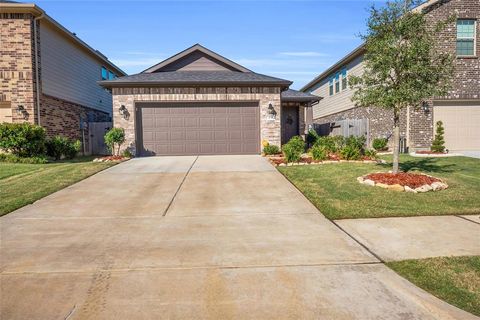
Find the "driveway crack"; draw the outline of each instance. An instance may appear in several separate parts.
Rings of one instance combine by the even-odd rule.
[[[184,176],[176,191],[173,196],[165,210],[162,216],[166,216],[167,213],[175,199],[177,195],[185,181],[188,175],[195,164],[199,157],[200,156],[196,156],[195,160],[194,160]]]

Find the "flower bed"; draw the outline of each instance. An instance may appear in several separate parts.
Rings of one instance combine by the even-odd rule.
[[[372,186],[376,186],[396,191],[402,191],[415,193],[433,191],[439,191],[448,188],[448,185],[438,178],[423,174],[409,173],[402,172],[397,174],[391,173],[380,172],[370,174],[357,178],[360,183]]]
[[[309,154],[303,154],[299,162],[288,163],[282,155],[266,156],[272,165],[277,166],[287,166],[310,165],[315,165],[331,163],[342,163],[346,162],[357,163],[385,163],[384,160],[373,159],[368,157],[364,157],[360,160],[342,160],[338,155],[334,154],[329,154],[328,159],[322,161],[318,160],[314,160]]]
[[[94,162],[119,162],[128,160],[131,158],[120,156],[104,156],[106,157],[102,157],[96,158],[92,161]]]

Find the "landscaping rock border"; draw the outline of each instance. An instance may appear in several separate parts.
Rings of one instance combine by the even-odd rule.
[[[419,173],[415,174],[420,174],[426,176],[439,180],[434,182],[431,184],[426,184],[416,188],[412,188],[408,186],[403,186],[399,184],[388,185],[381,183],[376,183],[375,181],[364,178],[369,175],[367,175],[356,178],[358,182],[365,185],[379,187],[393,191],[415,193],[423,193],[431,191],[440,191],[448,188],[448,185],[442,180],[436,177],[425,174]]]

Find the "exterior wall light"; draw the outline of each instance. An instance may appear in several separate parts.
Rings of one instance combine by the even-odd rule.
[[[119,111],[119,114],[122,115],[125,120],[128,120],[129,116],[129,113],[127,109],[124,105],[121,105],[118,111]]]
[[[422,102],[422,106],[421,107],[424,112],[427,113],[429,112],[429,105],[427,101],[423,101],[425,102]]]
[[[272,103],[269,103],[269,105],[267,111],[267,119],[270,120],[275,120],[276,118],[277,113],[274,108]]]
[[[23,105],[18,105],[16,109],[16,113],[18,116],[22,116],[25,120],[28,119],[29,114],[28,113],[24,107]]]

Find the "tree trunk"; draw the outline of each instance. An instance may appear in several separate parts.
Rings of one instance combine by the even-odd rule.
[[[399,141],[400,137],[399,118],[399,113],[397,109],[395,107],[394,112],[394,128],[393,126],[394,133],[393,154],[393,173],[398,173],[399,169]]]

